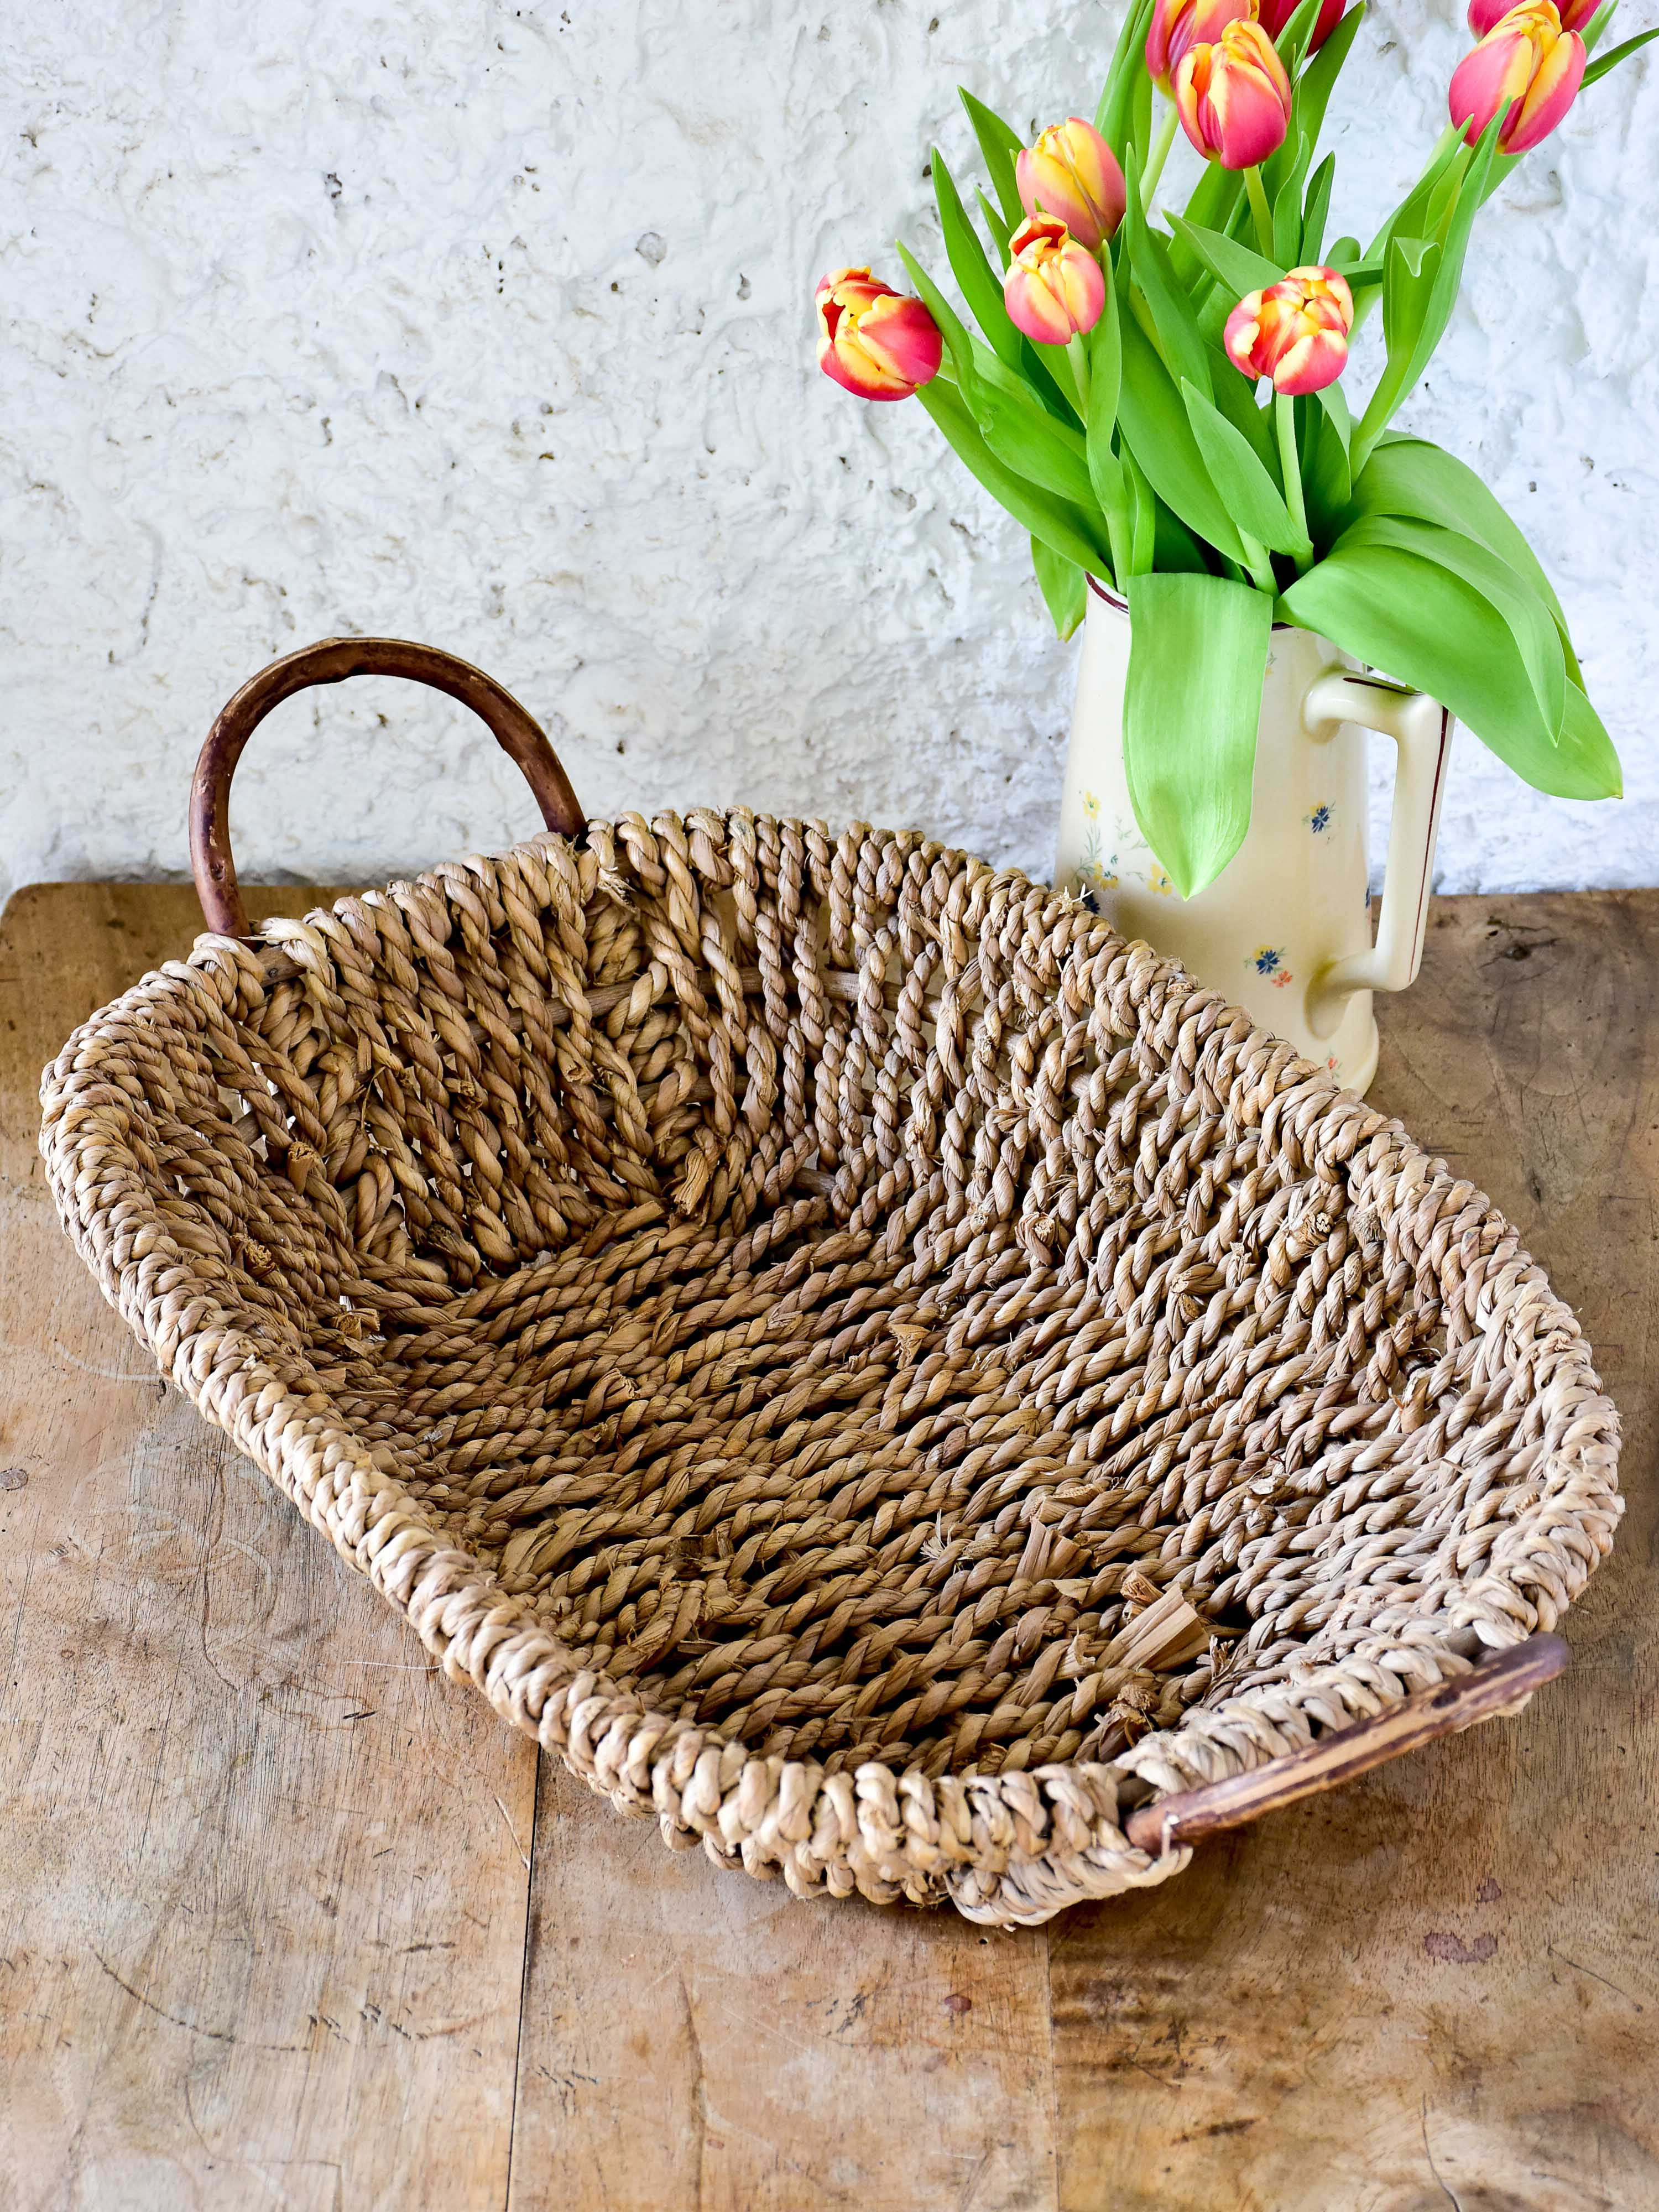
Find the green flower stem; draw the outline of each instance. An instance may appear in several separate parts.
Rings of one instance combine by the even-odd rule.
[[[1293,555],[1298,575],[1304,574],[1312,563],[1313,548],[1308,532],[1305,504],[1296,433],[1293,398],[1284,394],[1274,394],[1273,409],[1284,479],[1285,495],[1291,516],[1306,549]]]
[[[1244,170],[1243,174],[1255,225],[1260,250],[1266,258],[1276,263],[1273,216],[1267,204],[1259,167],[1253,165]]]
[[[1178,121],[1178,112],[1172,101],[1141,177],[1140,197],[1142,207],[1150,211],[1153,197],[1172,144]]]
[[[1080,417],[1086,426],[1090,408],[1090,372],[1086,342],[1081,334],[1074,333],[1067,343],[1066,352],[1075,387]]]
[[[1239,536],[1252,580],[1258,588],[1271,598],[1277,598],[1278,586],[1273,572],[1270,556],[1265,545],[1240,529]]]

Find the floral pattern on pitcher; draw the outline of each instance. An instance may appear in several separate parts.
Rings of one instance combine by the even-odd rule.
[[[1315,837],[1322,836],[1328,831],[1334,818],[1334,807],[1328,802],[1319,802],[1302,818]]]
[[[1084,811],[1088,826],[1077,872],[1082,896],[1091,910],[1099,914],[1098,895],[1115,890],[1119,884],[1116,851],[1105,854],[1099,825],[1100,801],[1097,794],[1085,791],[1083,795]]]
[[[1247,957],[1245,964],[1259,976],[1270,981],[1273,988],[1284,988],[1293,982],[1295,977],[1286,966],[1285,948],[1261,944]]]
[[[1087,828],[1077,872],[1086,904],[1098,913],[1095,895],[1117,890],[1121,885],[1139,885],[1158,896],[1174,896],[1175,887],[1166,871],[1150,852],[1133,820],[1114,815],[1112,846],[1109,853],[1101,829],[1101,801],[1097,794],[1085,790],[1081,796]]]

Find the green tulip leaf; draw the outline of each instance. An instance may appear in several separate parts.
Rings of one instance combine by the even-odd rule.
[[[1581,88],[1586,88],[1598,81],[1659,36],[1659,27],[1633,37],[1595,58],[1586,69]]]
[[[1352,422],[1340,380],[1296,403],[1298,447],[1304,460],[1304,488],[1318,542],[1322,544],[1339,534],[1351,518]]]
[[[1510,566],[1474,538],[1416,518],[1374,514],[1356,522],[1338,542],[1338,550],[1364,545],[1394,547],[1449,570],[1482,596],[1505,623],[1531,684],[1539,716],[1553,738],[1559,734],[1565,709],[1565,666],[1559,635],[1548,607]]]
[[[1297,402],[1298,448],[1302,457],[1304,493],[1311,532],[1317,545],[1325,546],[1340,535],[1350,517],[1352,491],[1352,473],[1348,447],[1342,426],[1333,413],[1309,401]]]
[[[1190,228],[1201,228],[1227,239],[1233,225],[1248,206],[1243,173],[1223,169],[1218,163],[1206,163],[1188,202],[1182,221]],[[1178,232],[1170,246],[1172,264],[1182,283],[1191,285],[1202,264],[1186,237]],[[1167,219],[1175,225],[1177,218],[1170,212]],[[1259,289],[1253,283],[1244,289]]]
[[[1105,520],[1113,556],[1113,569],[1121,586],[1133,570],[1133,516],[1132,492],[1113,442],[1121,384],[1121,351],[1115,289],[1108,284],[1103,313],[1090,337],[1090,404],[1085,441],[1086,463],[1093,490]]]
[[[1438,252],[1432,245],[1423,255],[1416,277],[1398,276],[1397,252],[1404,252],[1399,237],[1390,239],[1384,283],[1384,334],[1388,349],[1387,367],[1362,419],[1355,441],[1355,463],[1361,467],[1389,419],[1420,378],[1445,330],[1456,300],[1472,226],[1486,195],[1502,118],[1498,116],[1487,127],[1444,212]],[[1391,325],[1390,284],[1396,296]]]
[[[1616,798],[1623,797],[1622,770],[1616,750],[1582,686],[1570,678],[1566,685],[1565,708],[1558,754],[1571,761],[1576,788],[1559,794],[1571,797]]]
[[[1316,23],[1322,0],[1299,0],[1299,4],[1287,21],[1275,43],[1279,56],[1293,83]]]
[[[1029,398],[1015,398],[984,384],[978,388],[972,410],[983,439],[995,457],[1029,481],[1086,511],[1095,498],[1083,435],[1054,422]]]
[[[1022,337],[1019,366],[1019,376],[1048,410],[1069,426],[1081,422],[1082,410],[1077,402],[1066,348],[1041,346]]]
[[[1180,393],[1132,312],[1120,315],[1123,369],[1118,416],[1123,440],[1156,493],[1194,533],[1241,565],[1245,558],[1238,532],[1205,466]]]
[[[1005,234],[1019,225],[1024,216],[1018,189],[1016,160],[1024,143],[1009,125],[965,88],[958,87],[959,96],[974,130],[987,169],[1001,205]]]
[[[997,356],[1034,389],[1042,404],[1062,420],[1074,419],[1074,414],[1035,347],[1027,341],[1009,318],[1004,303],[1002,279],[991,264],[965,210],[949,169],[935,148],[932,166],[942,232],[952,272],[967,305]]]
[[[1367,11],[1364,0],[1340,17],[1327,40],[1306,67],[1295,88],[1295,106],[1299,128],[1306,134],[1310,149],[1316,149],[1335,82],[1346,62]]]
[[[1390,368],[1398,364],[1401,375],[1423,323],[1442,250],[1437,241],[1397,236],[1390,239],[1385,256],[1382,289],[1383,334]]]
[[[1097,500],[1103,515],[1111,550],[1113,578],[1122,590],[1129,575],[1136,572],[1135,528],[1135,495],[1123,460],[1112,450],[1109,441],[1103,449],[1091,440],[1089,454],[1091,476]]]
[[[1011,248],[1012,228],[1003,218],[982,190],[977,190],[976,198],[987,229],[1005,264],[1012,259]]]
[[[1126,445],[1119,457],[1131,499],[1132,525],[1129,574],[1149,574],[1158,567],[1159,516],[1170,511],[1163,507]]]
[[[1089,512],[1039,488],[1000,460],[990,449],[960,392],[940,377],[918,388],[915,397],[967,467],[1015,520],[1057,554],[1083,568],[1097,570],[1110,562],[1095,519]]]
[[[1273,196],[1273,206],[1275,256],[1285,268],[1297,264],[1302,236],[1304,186],[1311,155],[1311,145],[1305,134],[1297,137],[1296,155]]]
[[[1582,684],[1582,674],[1574,653],[1565,615],[1544,570],[1523,534],[1482,479],[1463,462],[1428,441],[1388,433],[1375,449],[1353,489],[1349,512],[1352,520],[1368,514],[1412,515],[1479,539],[1528,583],[1548,609],[1561,636],[1569,676]]]
[[[1299,265],[1322,265],[1321,256],[1334,178],[1335,155],[1328,155],[1309,180],[1303,215],[1298,260]]]
[[[1155,0],[1135,0],[1119,36],[1109,76],[1096,113],[1095,125],[1127,174],[1134,167],[1128,153],[1131,146],[1148,147],[1152,137],[1152,82],[1144,63],[1144,52]]]
[[[1443,248],[1423,324],[1419,331],[1407,376],[1405,390],[1409,391],[1422,375],[1449,321],[1461,284],[1465,258],[1473,226],[1484,199],[1486,180],[1493,162],[1502,118],[1496,118],[1483,133],[1455,204],[1442,216]]]
[[[1088,589],[1085,569],[1054,552],[1052,548],[1035,535],[1030,539],[1033,566],[1041,591],[1060,641],[1069,640],[1081,625],[1086,614]]]
[[[1459,156],[1437,181],[1430,194],[1424,225],[1425,235],[1437,239],[1442,237],[1449,213],[1461,190],[1466,169],[1466,157]]]
[[[1115,420],[1121,384],[1121,349],[1118,303],[1115,287],[1109,281],[1106,287],[1103,312],[1087,341],[1090,383],[1089,433],[1092,438],[1098,424],[1103,422],[1109,430]]]
[[[1209,270],[1230,297],[1229,307],[1249,294],[1278,282],[1285,271],[1249,246],[1180,215],[1171,214],[1170,219],[1178,240],[1187,246],[1198,263]]]
[[[1257,728],[1272,622],[1272,602],[1249,586],[1207,574],[1136,574],[1128,584],[1132,645],[1123,708],[1123,749],[1129,796],[1140,828],[1182,896],[1191,897],[1217,878],[1237,851],[1249,825]]]
[[[902,264],[917,293],[939,327],[952,372],[964,392],[971,390],[975,376],[975,343],[953,307],[902,240],[895,244]]]
[[[1239,372],[1223,354],[1215,359],[1212,392],[1214,404],[1233,428],[1243,435],[1267,471],[1277,480],[1280,464],[1271,410],[1257,404],[1255,382]]]
[[[1346,455],[1351,451],[1352,430],[1352,416],[1340,383],[1338,380],[1322,388],[1312,397],[1333,424]]]
[[[1081,424],[1085,421],[1085,410],[1077,371],[1077,362],[1069,343],[1063,346],[1044,346],[1040,351],[1052,362],[1054,377],[1060,390],[1063,392],[1068,410],[1067,422]],[[1031,349],[1035,354],[1039,349],[1033,345]]]
[[[1424,174],[1379,231],[1364,257],[1366,261],[1381,263],[1390,239],[1396,234],[1422,235],[1425,229],[1425,216],[1434,190],[1449,168],[1459,161],[1465,142],[1453,136],[1433,155]]]
[[[1616,757],[1581,690],[1569,683],[1559,739],[1545,726],[1532,684],[1506,622],[1485,596],[1447,568],[1392,545],[1340,545],[1284,592],[1279,605],[1286,617],[1333,641],[1357,659],[1437,699],[1530,785],[1552,794],[1588,799],[1615,795],[1620,787]]]
[[[1149,570],[1165,574],[1185,574],[1208,575],[1213,572],[1203,545],[1163,501],[1152,497],[1153,548]]]
[[[1136,176],[1132,172],[1127,179],[1123,233],[1130,270],[1146,302],[1164,356],[1176,379],[1190,379],[1209,397],[1211,379],[1206,348],[1188,291],[1179,282],[1170,262],[1167,244],[1146,222]]]
[[[1288,554],[1305,554],[1311,549],[1292,520],[1280,489],[1246,438],[1190,381],[1182,380],[1182,395],[1191,429],[1210,477],[1238,529],[1273,550]]]
[[[948,168],[936,148],[932,155],[933,177],[944,241],[950,264],[962,295],[995,354],[1010,366],[1019,361],[1021,335],[1006,312],[1001,281],[989,263],[981,243],[970,222]]]
[[[1619,0],[1603,0],[1587,23],[1579,27],[1588,55],[1594,55],[1610,27],[1618,10]]]
[[[1294,121],[1285,141],[1263,167],[1262,176],[1270,204],[1276,204],[1298,156],[1298,135],[1306,141],[1309,159],[1315,154],[1334,82],[1351,50],[1365,9],[1362,3],[1341,18],[1316,56],[1306,61],[1307,49],[1320,11],[1304,0],[1279,36],[1277,46],[1294,84]]]
[[[1076,420],[1040,363],[1034,372],[1022,354],[1018,366],[1011,368],[968,329],[947,299],[902,241],[895,241],[901,260],[918,294],[941,328],[951,371],[970,405],[976,404],[979,386],[988,384],[1022,406],[1042,409],[1047,416],[1063,428],[1071,428]]]

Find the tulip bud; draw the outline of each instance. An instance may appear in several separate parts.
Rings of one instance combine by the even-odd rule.
[[[1091,329],[1103,311],[1105,294],[1103,270],[1093,255],[1071,236],[1064,222],[1041,216],[1029,218],[1010,239],[1011,264],[1005,277],[1004,300],[1010,319],[1024,335],[1042,344],[1063,344]]]
[[[1468,11],[1468,26],[1477,40],[1485,39],[1516,3],[1516,0],[1471,0]],[[1593,17],[1601,0],[1566,0],[1565,6],[1556,0],[1562,30],[1581,32],[1589,21]]]
[[[1310,58],[1322,47],[1343,16],[1347,0],[1323,0],[1305,52]],[[1276,41],[1281,37],[1301,0],[1261,0],[1259,19],[1270,38]]]
[[[1074,116],[1042,131],[1033,147],[1021,151],[1015,167],[1021,204],[1029,217],[1044,214],[1060,220],[1080,246],[1093,252],[1114,234],[1121,221],[1126,205],[1126,185],[1121,168],[1108,144],[1091,124]]]
[[[1448,103],[1453,123],[1463,128],[1466,140],[1474,143],[1495,117],[1504,117],[1497,143],[1499,154],[1516,156],[1534,147],[1559,125],[1577,96],[1587,64],[1587,49],[1577,32],[1565,30],[1553,0],[1523,0],[1500,18],[1453,74]]]
[[[1218,43],[1190,46],[1176,68],[1174,87],[1177,113],[1189,141],[1206,157],[1234,172],[1253,167],[1270,157],[1285,140],[1292,98],[1288,76],[1270,38],[1256,21],[1235,21],[1225,27]]]
[[[1259,0],[1157,0],[1146,46],[1146,65],[1155,82],[1169,94],[1174,73],[1184,54],[1195,45],[1218,42],[1228,22],[1256,20]]]
[[[818,362],[824,373],[854,394],[873,401],[906,398],[938,373],[942,359],[942,336],[926,305],[873,279],[868,268],[843,268],[820,280],[815,295],[819,328]]]
[[[1305,266],[1292,270],[1280,282],[1245,296],[1230,314],[1224,330],[1224,347],[1233,365],[1252,380],[1270,376],[1276,392],[1291,397],[1313,393],[1335,381],[1346,367],[1354,311],[1351,289],[1341,273],[1329,267]]]

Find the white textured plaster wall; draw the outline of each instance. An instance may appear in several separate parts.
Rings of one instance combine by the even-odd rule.
[[[931,136],[970,167],[954,85],[964,79],[1022,124],[1090,108],[1120,12],[1089,0],[58,0],[8,22],[0,166],[4,370],[0,417],[0,888],[44,877],[179,872],[189,766],[212,712],[266,658],[343,628],[431,638],[484,664],[544,715],[591,811],[726,801],[913,824],[1042,872],[1048,866],[1073,660],[1047,630],[1021,537],[948,457],[918,408],[862,406],[816,372],[807,301],[823,266],[888,253],[896,231],[938,255],[924,164]],[[1622,806],[1566,806],[1529,793],[1465,737],[1445,816],[1440,878],[1446,888],[1647,882],[1659,874],[1652,580],[1659,412],[1659,66],[1645,57],[1591,94],[1487,215],[1451,337],[1407,419],[1486,471],[1551,567],[1576,626],[1592,689],[1628,764]],[[288,704],[249,753],[235,809],[243,873],[368,881],[530,827],[526,795],[468,716],[386,682]],[[1404,187],[1441,123],[1443,83],[1468,41],[1449,0],[1382,0],[1335,105],[1340,226],[1364,232]]]

